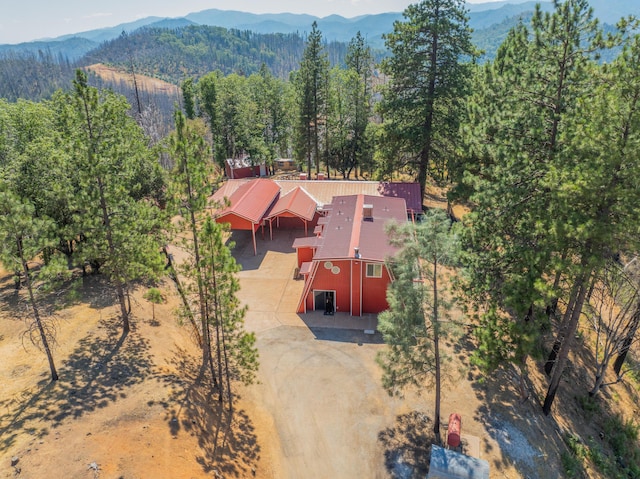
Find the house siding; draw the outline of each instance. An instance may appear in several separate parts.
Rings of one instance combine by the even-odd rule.
[[[334,274],[331,270],[324,267],[324,261],[320,261],[313,282],[312,286],[306,300],[307,311],[314,311],[314,302],[313,291],[323,290],[332,291],[336,291],[335,305],[336,311],[349,311],[350,303],[350,296],[349,292],[350,282],[350,261],[333,261],[332,266],[341,268],[339,274]]]
[[[313,248],[298,248],[297,250],[298,268],[300,268],[304,262],[311,262],[313,258]]]
[[[359,260],[355,261],[351,261],[351,314],[354,316],[361,316],[362,312],[362,302],[363,272],[363,262]]]
[[[372,278],[366,277],[366,269],[363,275],[363,302],[362,300],[363,307],[362,314],[372,313],[378,313],[387,309],[388,309],[388,303],[386,299],[386,293],[388,285],[391,281],[391,278],[387,269],[383,264],[382,273],[382,277],[378,278]]]

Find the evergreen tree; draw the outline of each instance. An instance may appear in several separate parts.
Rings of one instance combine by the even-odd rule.
[[[261,137],[256,143],[263,145],[260,159],[265,161],[268,166],[272,167],[275,159],[284,156],[288,156],[291,124],[289,116],[288,102],[291,95],[289,91],[289,84],[274,77],[264,64],[259,73],[251,75],[248,79],[249,92],[256,107],[257,125],[262,126]]]
[[[405,22],[394,22],[394,31],[384,37],[391,56],[381,64],[382,71],[391,77],[383,92],[381,107],[388,133],[387,140],[392,142],[399,155],[407,155],[410,159],[410,168],[415,171],[423,196],[428,176],[441,183],[446,181],[449,173],[448,160],[455,154],[462,103],[467,93],[467,85],[470,72],[469,60],[476,54],[471,42],[463,0],[424,0],[419,3],[411,5],[404,11]]]
[[[347,67],[357,75],[358,80],[350,94],[353,106],[353,117],[349,134],[351,138],[349,151],[350,163],[354,169],[357,177],[358,171],[371,166],[373,151],[371,138],[368,132],[368,126],[372,115],[373,89],[372,82],[374,63],[373,54],[359,31],[349,44],[345,60]]]
[[[555,11],[544,15],[538,7],[532,21],[532,33],[523,24],[511,31],[493,63],[483,69],[478,95],[470,110],[476,140],[470,155],[481,163],[468,169],[465,183],[474,191],[470,199],[477,207],[466,219],[467,263],[470,276],[465,288],[473,304],[478,305],[481,322],[477,332],[481,343],[481,362],[492,367],[505,359],[519,365],[523,376],[527,355],[535,346],[537,333],[546,327],[545,311],[552,315],[559,297],[567,305],[559,325],[548,369],[552,376],[543,411],[549,413],[593,277],[616,245],[624,242],[632,223],[617,221],[621,210],[635,203],[627,200],[633,190],[619,172],[631,165],[610,152],[619,146],[613,141],[608,144],[597,137],[610,130],[602,125],[602,109],[591,110],[598,102],[600,67],[595,64],[594,52],[606,45],[586,1],[571,0],[555,4]]]
[[[107,275],[114,287],[120,308],[124,335],[130,331],[128,296],[129,285],[132,280],[154,277],[161,271],[163,266],[160,254],[160,236],[163,226],[159,209],[153,200],[149,179],[158,176],[159,166],[147,144],[138,125],[126,114],[130,107],[123,98],[107,91],[100,91],[88,86],[86,74],[78,70],[74,84],[74,93],[68,97],[68,108],[62,108],[62,117],[71,152],[71,160],[78,182],[78,191],[75,197],[75,222],[82,239],[77,252],[82,262],[88,262],[97,270]]]
[[[194,82],[193,78],[187,78],[182,84],[181,88],[182,90],[184,111],[187,119],[194,119],[196,116],[196,106],[195,91]]]
[[[24,201],[8,190],[5,185],[0,184],[0,260],[5,268],[22,276],[26,287],[33,323],[29,330],[29,336],[33,344],[45,352],[49,364],[52,382],[59,378],[55,365],[51,348],[51,344],[55,341],[55,326],[43,316],[41,308],[36,297],[37,283],[47,283],[47,276],[51,277],[61,272],[56,262],[52,261],[40,268],[29,267],[29,262],[33,260],[54,244],[53,238],[54,224],[50,219],[43,217],[39,218],[35,217],[35,209],[28,201]]]
[[[327,96],[327,89],[329,62],[322,41],[322,35],[314,21],[312,25],[312,30],[307,39],[299,71],[294,76],[294,81],[297,89],[298,107],[298,114],[296,130],[296,151],[299,159],[306,158],[307,175],[311,178],[311,167],[313,161],[316,165],[316,172],[319,172],[320,154],[320,144],[323,133],[326,134],[322,127],[325,121]]]
[[[0,142],[5,144],[4,152],[0,152],[6,163],[2,168],[2,174],[14,192],[21,198],[33,205],[35,215],[39,217],[48,217],[56,223],[55,231],[58,241],[51,247],[59,250],[67,256],[69,267],[72,267],[72,257],[77,240],[76,231],[73,227],[73,197],[77,188],[77,183],[73,176],[74,172],[69,163],[68,152],[62,147],[63,143],[56,121],[55,102],[47,102],[35,103],[21,100],[14,104],[0,104],[0,111],[5,115],[5,121],[0,120]]]
[[[181,111],[175,111],[175,132],[169,140],[169,149],[176,165],[172,175],[170,196],[173,211],[182,217],[177,227],[186,234],[183,241],[183,247],[192,256],[181,268],[182,273],[189,279],[196,298],[193,302],[199,312],[200,326],[199,336],[202,350],[202,372],[209,366],[214,381],[217,385],[217,377],[212,360],[212,349],[210,325],[207,299],[202,268],[202,257],[199,236],[199,225],[204,219],[208,198],[211,193],[214,174],[213,166],[210,161],[210,149],[203,137],[204,126],[196,121],[187,121]],[[190,304],[185,304],[187,316],[192,317]]]
[[[442,268],[453,263],[456,257],[456,238],[450,229],[451,225],[447,215],[441,210],[432,210],[427,213],[423,222],[418,224],[394,225],[390,230],[391,242],[401,248],[392,260],[391,265],[394,279],[387,291],[389,309],[379,314],[379,327],[388,349],[379,354],[378,361],[383,370],[383,385],[390,394],[399,394],[405,387],[412,386],[420,389],[433,384],[435,391],[434,424],[433,431],[437,441],[440,441],[440,415],[442,360],[440,341],[447,333],[443,321],[449,308],[448,296],[442,285]]]
[[[206,298],[208,320],[215,333],[212,343],[217,361],[218,381],[220,388],[220,400],[224,399],[221,392],[226,388],[230,410],[233,406],[231,380],[240,380],[246,384],[253,382],[258,366],[258,355],[255,345],[255,334],[244,332],[244,318],[247,308],[241,305],[236,295],[240,287],[236,274],[241,269],[229,251],[234,246],[225,244],[225,227],[208,216],[199,233],[202,256],[200,268],[202,272],[203,288]]]

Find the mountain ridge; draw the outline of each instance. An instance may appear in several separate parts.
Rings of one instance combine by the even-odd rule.
[[[247,30],[260,34],[283,33],[287,34],[296,33],[303,37],[311,30],[311,25],[315,20],[326,42],[349,42],[360,30],[373,50],[385,50],[383,35],[392,31],[394,21],[404,19],[401,12],[391,12],[359,16],[348,18],[337,15],[318,17],[306,14],[278,13],[257,14],[233,10],[208,9],[173,18],[152,16],[110,27],[64,35],[59,37],[15,44],[0,44],[0,54],[28,54],[37,55],[43,51],[49,51],[55,56],[74,62],[102,44],[118,37],[124,33],[130,34],[144,27],[173,29],[190,25],[218,26],[230,29]],[[475,38],[488,38],[495,29],[506,27],[518,18],[524,18],[534,10],[537,2],[530,0],[504,0],[477,4],[467,4],[470,26],[474,31]],[[612,24],[626,14],[640,15],[640,5],[631,5],[625,0],[590,0],[597,17],[604,23]],[[552,2],[539,2],[545,11],[552,11]],[[477,45],[481,48],[487,49],[487,45]]]

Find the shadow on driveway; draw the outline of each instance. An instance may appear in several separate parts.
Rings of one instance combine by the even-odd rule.
[[[377,332],[373,334],[367,334],[362,331],[345,329],[338,329],[334,327],[309,327],[316,340],[325,341],[331,341],[353,343],[360,345],[365,344],[383,344],[383,339],[381,334]]]

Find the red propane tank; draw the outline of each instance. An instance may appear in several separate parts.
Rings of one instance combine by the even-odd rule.
[[[448,446],[452,448],[456,448],[460,446],[461,438],[461,416],[456,413],[451,413],[449,417],[448,428],[448,433],[447,442]]]

